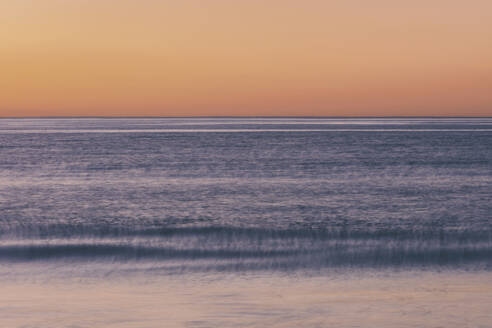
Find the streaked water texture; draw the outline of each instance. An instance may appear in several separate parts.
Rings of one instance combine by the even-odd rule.
[[[0,119],[0,263],[62,261],[107,263],[134,261],[136,266],[152,263],[161,267],[171,263],[184,271],[231,271],[316,269],[344,267],[437,267],[490,269],[492,260],[492,119],[479,118],[413,119],[241,118],[86,118],[58,119]]]
[[[51,119],[0,119],[0,327],[77,328],[246,327],[416,327],[433,328],[492,327],[492,118],[366,118],[362,119],[322,118],[55,118]]]

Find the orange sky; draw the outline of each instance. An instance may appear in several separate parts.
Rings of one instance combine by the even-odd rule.
[[[378,0],[42,0],[0,0],[0,116],[87,115],[148,115],[171,116],[212,115],[492,115],[492,0],[416,0],[412,1]]]

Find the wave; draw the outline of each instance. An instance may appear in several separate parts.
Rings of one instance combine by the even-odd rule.
[[[221,227],[148,229],[138,230],[114,229],[98,229],[94,227],[59,227],[59,229],[48,230],[38,229],[38,236],[33,238],[35,229],[30,229],[30,238],[3,238],[0,244],[0,262],[63,261],[76,261],[113,263],[115,261],[153,261],[160,264],[169,261],[178,262],[182,267],[191,269],[204,268],[208,270],[293,270],[302,268],[359,267],[445,266],[458,268],[462,267],[477,266],[492,268],[492,240],[488,232],[454,231],[447,231],[440,229],[417,231],[405,231],[391,230],[369,231],[298,229],[277,230],[273,229]]]
[[[219,259],[226,258],[259,258],[277,256],[287,256],[298,252],[275,250],[228,250],[224,249],[220,250],[206,249],[177,249],[161,247],[154,247],[123,245],[91,244],[63,244],[59,245],[47,244],[45,245],[18,245],[0,246],[0,259],[21,260],[34,260],[58,258],[85,258],[94,259],[106,257],[111,257],[117,259],[144,259],[148,258],[155,259],[194,259],[215,258]]]
[[[256,260],[249,269],[271,269],[277,267],[282,267],[286,269],[336,267],[344,266],[357,267],[427,266],[452,266],[474,264],[484,264],[490,268],[492,264],[492,245],[443,247],[435,247],[431,248],[405,245],[366,247],[339,247],[292,250],[252,250],[202,249],[198,248],[190,249],[182,249],[121,245],[78,244],[80,245],[71,245],[0,246],[0,261],[5,262],[45,261],[50,260],[95,261],[130,261],[151,260],[155,261],[172,260],[183,260],[187,261],[202,260],[213,260],[209,263],[208,268],[214,267],[211,263],[217,262],[216,266],[222,266],[221,260],[228,260],[247,269],[246,263],[250,260]]]

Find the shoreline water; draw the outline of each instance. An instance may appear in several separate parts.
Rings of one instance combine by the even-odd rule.
[[[216,273],[166,276],[158,275],[109,276],[89,279],[72,277],[67,280],[46,275],[46,280],[38,276],[38,281],[18,281],[14,284],[1,282],[2,296],[0,300],[0,308],[3,314],[0,320],[1,327],[148,327],[251,327],[287,327],[292,326],[315,327],[323,326],[350,327],[487,327],[492,321],[490,310],[492,303],[492,277],[489,272],[426,271],[353,271],[336,274],[246,274],[236,275]]]

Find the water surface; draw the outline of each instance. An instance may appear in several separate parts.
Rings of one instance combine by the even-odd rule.
[[[364,318],[374,318],[372,326],[446,327],[485,326],[492,324],[484,305],[492,304],[489,289],[492,253],[492,118],[371,118],[357,119],[325,118],[58,118],[54,119],[0,119],[0,281],[6,292],[0,299],[0,309],[5,325],[15,327],[150,327],[173,326],[210,327],[315,326],[364,327]],[[151,304],[166,304],[180,318],[156,310]],[[58,314],[54,309],[62,299],[71,299]],[[141,314],[127,311],[142,301]],[[204,306],[210,296],[216,305]],[[75,315],[86,312],[91,319]]]

